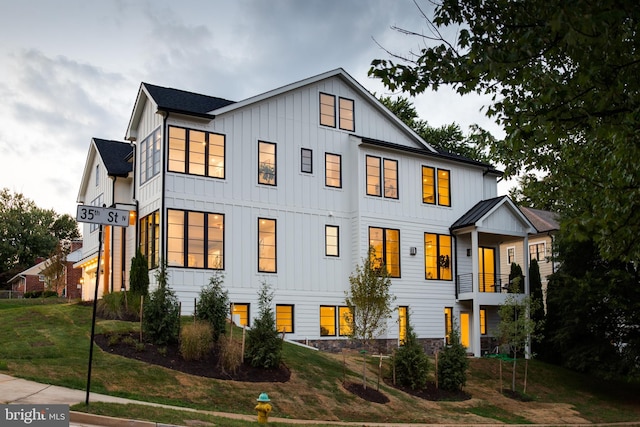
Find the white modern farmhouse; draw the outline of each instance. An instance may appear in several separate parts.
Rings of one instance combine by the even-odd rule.
[[[131,210],[131,226],[103,230],[103,254],[98,264],[98,226],[85,223],[83,252],[84,299],[93,299],[96,270],[100,269],[99,295],[128,288],[129,263],[139,247],[147,258],[152,275],[160,262],[167,261],[170,285],[181,301],[183,314],[191,313],[200,290],[216,272],[222,272],[236,319],[250,327],[257,310],[258,289],[264,281],[271,286],[278,328],[289,338],[321,348],[338,348],[345,343],[345,292],[349,287],[349,277],[372,245],[390,272],[397,311],[383,338],[389,345],[400,342],[405,331],[407,313],[420,340],[430,352],[442,345],[454,323],[459,325],[463,342],[476,357],[489,349],[490,338],[498,322],[497,307],[506,298],[508,271],[500,271],[500,242],[521,239],[523,252],[528,246],[527,237],[535,228],[508,197],[497,196],[497,180],[502,174],[490,165],[434,150],[341,68],[238,102],[141,83],[123,142],[92,139],[78,197],[79,203]]]

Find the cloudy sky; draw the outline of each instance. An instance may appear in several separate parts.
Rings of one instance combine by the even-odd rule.
[[[0,118],[0,187],[22,194],[40,207],[75,216],[79,186],[91,137],[123,140],[140,82],[176,88],[238,101],[299,80],[341,67],[373,93],[391,95],[380,82],[367,76],[371,60],[389,56],[380,46],[394,53],[403,54],[420,49],[420,39],[392,30],[394,26],[418,32],[426,32],[425,24],[413,0],[171,0],[0,0]],[[448,89],[435,93],[426,93],[413,100],[421,118],[436,126],[457,122],[465,132],[475,122],[499,136],[501,131],[479,111],[486,99],[474,97],[460,97]],[[425,8],[429,8],[429,0],[417,0]]]

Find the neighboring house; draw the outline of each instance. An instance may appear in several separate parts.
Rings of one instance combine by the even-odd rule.
[[[156,286],[154,273],[162,260],[168,264],[169,284],[181,301],[183,314],[193,313],[195,299],[214,273],[222,272],[235,319],[250,327],[258,310],[258,290],[263,282],[271,285],[277,326],[288,338],[325,349],[347,345],[345,291],[349,290],[349,277],[372,246],[389,271],[398,310],[381,339],[396,346],[406,331],[407,312],[417,335],[429,352],[442,346],[455,321],[470,352],[480,357],[498,320],[498,307],[507,295],[501,279],[509,274],[501,269],[499,243],[507,239],[521,239],[520,251],[528,247],[528,236],[535,228],[509,198],[497,196],[497,180],[502,174],[492,166],[433,149],[342,69],[336,69],[239,102],[141,83],[123,142],[92,140],[77,201],[132,210],[132,226],[119,228],[104,227],[98,295],[128,287],[129,263],[137,247],[148,259],[152,289]],[[84,224],[85,253],[79,264],[85,271],[85,299],[92,299],[97,268],[99,226]]]
[[[500,245],[501,259],[502,263],[501,268],[504,271],[509,271],[511,263],[515,263],[523,267],[523,271],[526,271],[523,266],[526,259],[528,263],[533,259],[537,260],[539,267],[543,292],[545,296],[548,282],[548,276],[555,272],[557,268],[556,264],[552,259],[554,240],[555,235],[559,230],[559,222],[556,214],[552,212],[526,207],[519,207],[522,212],[534,226],[536,230],[533,234],[529,236],[528,247],[526,251],[523,249],[521,240],[506,240]],[[527,258],[524,254],[528,254]]]
[[[20,295],[29,292],[52,290],[48,283],[44,272],[51,260],[39,258],[35,265],[14,276],[8,282],[11,286],[12,291]],[[81,298],[81,282],[82,270],[73,266],[80,256],[82,252],[82,241],[73,241],[70,248],[71,252],[67,255],[63,273],[64,277],[64,286],[58,289],[58,294],[63,297],[74,299]]]

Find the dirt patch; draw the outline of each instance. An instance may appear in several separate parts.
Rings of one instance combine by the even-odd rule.
[[[137,339],[135,334],[122,334],[116,339],[111,335],[100,334],[95,336],[95,343],[105,352],[156,365],[188,374],[215,379],[251,382],[276,382],[281,383],[289,381],[291,374],[290,370],[282,363],[278,369],[271,369],[255,368],[246,363],[241,364],[236,372],[227,372],[220,366],[218,353],[214,349],[202,359],[186,361],[180,353],[178,345],[157,346],[151,343],[138,343]]]

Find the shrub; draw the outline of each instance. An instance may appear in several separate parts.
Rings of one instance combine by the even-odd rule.
[[[219,356],[219,367],[224,373],[235,374],[242,363],[242,352],[241,343],[235,340],[232,340],[225,337],[220,339],[218,342]]]
[[[417,389],[421,389],[425,387],[430,367],[429,359],[424,350],[418,341],[417,337],[409,321],[409,317],[407,314],[407,326],[405,343],[396,352],[393,359],[397,383],[405,387],[409,387],[413,390]]]
[[[177,342],[179,337],[180,329],[180,309],[179,302],[175,294],[168,284],[167,269],[166,263],[162,263],[156,273],[157,287],[150,295],[144,304],[143,313],[143,329],[147,336],[147,338],[157,345],[164,345]]]
[[[195,360],[201,360],[210,352],[213,346],[212,331],[212,327],[208,322],[200,321],[186,324],[182,328],[180,336],[180,351],[184,359],[188,361]]]
[[[112,293],[103,295],[101,299],[97,301],[96,312],[99,317],[105,319],[122,319],[125,311],[123,293],[119,292],[114,292]]]
[[[460,334],[457,328],[453,328],[450,335],[450,340],[451,344],[447,346],[439,353],[438,362],[438,380],[440,388],[451,391],[456,391],[461,390],[466,383],[468,365],[468,361],[465,348],[460,341]]]
[[[226,333],[226,321],[229,310],[229,304],[228,291],[222,289],[222,285],[224,276],[220,273],[215,273],[210,279],[209,284],[202,289],[200,293],[199,298],[196,304],[196,319],[206,321],[212,326],[212,335],[214,342],[218,340],[221,334]]]
[[[147,260],[138,248],[135,257],[132,257],[130,273],[130,291],[134,294],[147,296],[149,289],[149,283],[148,264]]]
[[[270,368],[277,368],[280,364],[282,356],[282,340],[276,328],[275,317],[271,304],[273,298],[273,294],[267,284],[263,282],[258,295],[259,317],[255,319],[254,326],[247,331],[245,357],[252,367]]]

